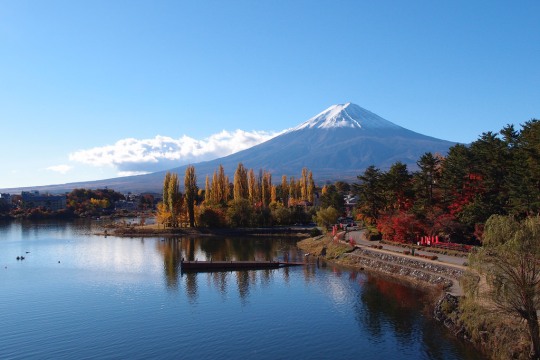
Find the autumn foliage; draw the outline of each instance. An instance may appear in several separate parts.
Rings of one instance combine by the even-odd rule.
[[[199,190],[196,184],[195,166],[188,166],[184,179],[184,194],[180,192],[179,183],[177,174],[167,172],[163,184],[163,201],[157,205],[157,222],[165,226],[176,227],[190,226],[211,227],[240,227],[286,225],[310,222],[312,214],[308,213],[312,208],[315,194],[315,186],[312,173],[307,168],[303,168],[299,181],[292,177],[287,181],[287,176],[282,176],[280,185],[273,184],[271,172],[260,170],[257,176],[253,169],[247,169],[239,162],[232,183],[221,164],[211,176],[206,176],[204,189]]]
[[[90,189],[75,189],[67,195],[67,209],[75,214],[79,216],[89,216],[87,215],[98,216],[104,214],[111,213],[114,209],[114,205],[116,201],[125,199],[123,194],[122,194],[110,189],[98,189],[94,190]]]
[[[453,146],[445,157],[438,154],[425,153],[417,162],[418,171],[410,172],[404,164],[398,162],[385,172],[373,166],[365,170],[353,187],[359,199],[355,217],[375,226],[385,239],[400,242],[415,242],[420,236],[438,236],[443,241],[473,243],[481,241],[484,224],[491,215],[510,215],[520,219],[540,213],[540,121],[532,120],[524,123],[518,132],[510,124],[497,134],[490,132],[482,134],[478,140],[466,146],[460,144]]]

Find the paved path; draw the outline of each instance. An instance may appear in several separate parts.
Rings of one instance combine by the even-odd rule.
[[[394,245],[382,244],[378,241],[373,241],[365,240],[365,230],[354,230],[352,231],[348,231],[343,239],[348,242],[351,238],[354,240],[358,247],[365,247],[371,250],[381,252],[413,259],[417,261],[429,262],[457,268],[463,270],[467,269],[464,265],[467,261],[467,257],[462,257],[430,253],[432,252],[414,250],[416,254],[429,255],[437,255],[438,259],[436,260],[431,260],[421,257],[403,254],[406,249],[402,247]],[[463,290],[457,280],[445,277],[453,282],[453,285],[449,292],[458,296],[463,294]],[[371,248],[371,245],[382,245],[384,249],[377,249]],[[342,238],[342,232],[337,234]]]
[[[364,234],[366,230],[355,230],[353,231],[348,231],[344,240],[348,241],[352,237],[356,244],[365,246],[378,245],[382,245],[385,249],[390,251],[399,253],[404,256],[407,256],[402,253],[406,250],[406,248],[394,245],[382,244],[378,241],[374,241],[364,240],[365,238]],[[415,254],[430,255],[434,255],[438,256],[438,262],[444,263],[450,265],[458,265],[462,268],[467,261],[467,257],[461,257],[436,253],[425,251],[421,251],[415,250]],[[415,257],[417,260],[422,258]]]

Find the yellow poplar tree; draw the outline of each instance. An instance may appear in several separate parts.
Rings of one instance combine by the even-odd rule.
[[[247,175],[247,171],[241,162],[239,163],[234,175],[234,200],[247,199],[249,198],[248,179]]]
[[[218,179],[219,197],[218,202],[224,204],[227,202],[229,189],[228,188],[228,179],[225,174],[223,166],[220,163],[218,171]]]
[[[162,201],[166,208],[169,209],[168,198],[168,189],[171,176],[171,172],[167,172],[164,178],[163,185],[162,197]]]
[[[218,179],[218,175],[216,171],[214,171],[212,179],[211,190],[212,188],[211,194],[211,198],[213,203],[215,204],[219,204],[222,196],[221,193],[221,188],[220,188]]]
[[[300,181],[301,195],[300,195],[302,200],[306,200],[307,198],[307,189],[308,185],[307,172],[308,172],[307,168],[303,167],[302,170]]]
[[[211,190],[209,177],[207,174],[205,181],[205,203],[207,203],[211,202]]]
[[[296,190],[296,185],[294,177],[291,176],[289,180],[289,195],[288,204],[289,206],[294,204],[297,201],[295,192],[296,194],[295,188]]]
[[[271,185],[271,203],[276,203],[277,201],[277,186],[275,185]]]
[[[307,197],[308,201],[314,204],[315,196],[314,197],[315,191],[315,186],[313,178],[313,175],[311,171],[309,171],[308,178]]]
[[[250,204],[253,205],[256,201],[256,180],[255,175],[253,169],[250,169],[248,173],[248,192]]]
[[[287,207],[288,205],[289,190],[288,187],[287,177],[286,175],[282,175],[281,188],[282,201],[284,206]]]
[[[186,169],[184,180],[185,192],[185,198],[187,214],[190,227],[195,227],[195,204],[197,192],[196,175],[194,166],[190,165]]]
[[[170,221],[172,227],[178,227],[179,221],[179,217],[181,212],[182,204],[182,197],[181,193],[179,189],[179,183],[178,176],[175,172],[170,175],[167,191],[167,203],[171,217]]]
[[[271,174],[268,172],[264,171],[262,176],[261,189],[261,198],[263,206],[266,207],[269,205],[271,198]]]

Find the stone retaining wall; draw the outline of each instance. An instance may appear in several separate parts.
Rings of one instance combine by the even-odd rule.
[[[449,288],[454,284],[454,280],[459,279],[464,273],[464,271],[453,267],[441,265],[435,263],[427,262],[370,250],[362,248],[356,248],[353,252],[342,255],[344,261],[353,266],[363,267],[392,275],[397,275],[426,283],[432,285],[442,285],[443,288]]]

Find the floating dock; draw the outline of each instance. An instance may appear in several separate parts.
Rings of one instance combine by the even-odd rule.
[[[248,270],[271,269],[290,266],[297,266],[304,265],[304,263],[294,262],[264,261],[181,261],[181,272],[200,272],[223,271]]]

